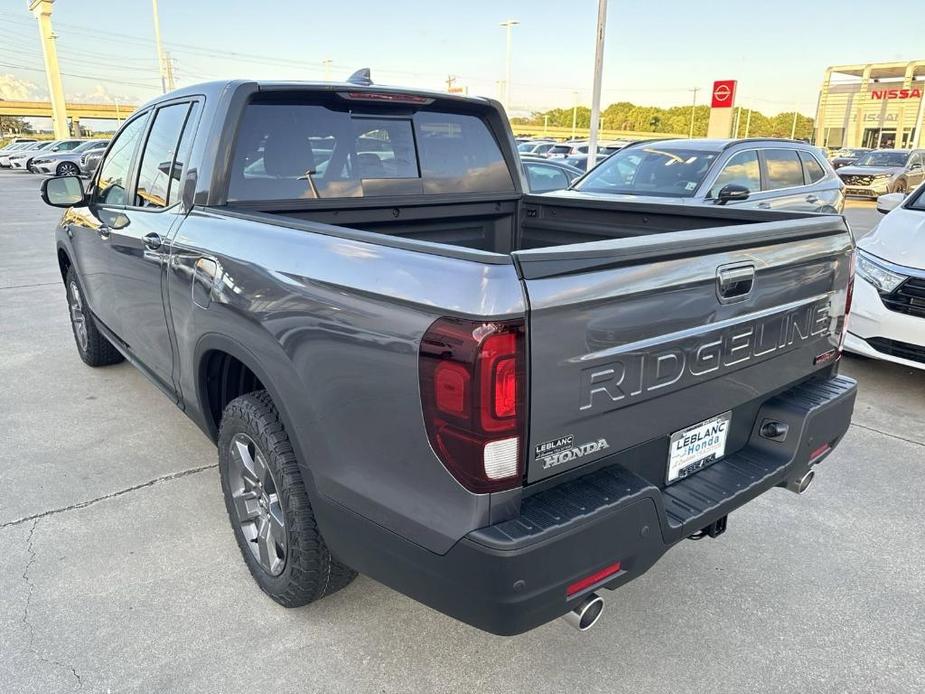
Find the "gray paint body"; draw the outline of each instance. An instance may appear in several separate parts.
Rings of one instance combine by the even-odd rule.
[[[578,215],[569,225],[611,234],[614,218],[635,229],[627,238],[501,254],[399,238],[313,222],[223,209],[226,176],[237,119],[257,84],[240,82],[189,87],[141,109],[137,118],[147,118],[159,104],[194,98],[202,105],[192,153],[183,175],[182,202],[162,211],[80,205],[67,211],[58,232],[58,246],[77,266],[90,308],[119,340],[119,347],[209,435],[217,434],[204,402],[203,358],[212,350],[228,351],[250,367],[273,396],[304,470],[310,491],[435,553],[445,553],[470,531],[516,515],[528,487],[494,495],[469,493],[446,471],[427,440],[420,403],[417,350],[423,333],[438,316],[453,315],[481,319],[529,318],[529,447],[565,433],[590,440],[607,436],[611,452],[666,434],[803,378],[813,370],[811,357],[833,341],[831,332],[805,342],[788,357],[735,369],[671,392],[671,396],[582,416],[579,406],[583,369],[609,362],[622,350],[649,353],[660,345],[710,338],[713,323],[728,321],[727,332],[757,312],[822,297],[831,302],[833,322],[842,313],[851,240],[842,218],[713,209],[697,212],[672,206],[621,205],[579,198],[525,197],[512,136],[497,104],[481,101],[515,178],[520,247],[529,248],[530,234],[550,233],[539,223],[554,216]],[[748,300],[724,306],[715,294],[717,266],[746,262],[755,266],[756,285]],[[658,228],[685,230],[665,249]],[[156,251],[146,248],[142,237],[156,232],[164,242]],[[549,475],[538,473],[529,455],[529,481]],[[344,85],[313,85],[313,89],[344,89]],[[476,102],[439,95],[449,103]]]

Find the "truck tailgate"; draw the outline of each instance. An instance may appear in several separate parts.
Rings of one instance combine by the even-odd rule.
[[[669,482],[669,450],[723,429],[723,446],[714,459],[733,454],[745,441],[756,409],[746,405],[780,390],[831,364],[843,333],[853,242],[844,220],[836,215],[781,219],[642,235],[513,253],[529,300],[529,375],[530,409],[527,454],[527,483],[537,482],[646,442],[664,441],[664,462],[652,481],[660,486]],[[709,457],[679,474],[688,474],[713,461]]]

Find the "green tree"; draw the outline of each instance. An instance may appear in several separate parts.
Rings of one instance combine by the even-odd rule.
[[[0,135],[9,133],[16,134],[31,134],[33,130],[30,124],[20,117],[0,116]]]

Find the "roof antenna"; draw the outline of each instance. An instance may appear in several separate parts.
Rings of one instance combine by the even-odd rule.
[[[354,72],[347,80],[347,82],[361,86],[369,86],[373,84],[371,77],[370,68],[362,68]]]

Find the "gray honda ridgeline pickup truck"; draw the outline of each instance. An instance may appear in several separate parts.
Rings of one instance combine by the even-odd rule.
[[[669,548],[685,538],[716,537],[732,511],[775,486],[801,492],[849,427],[857,384],[837,374],[853,278],[853,240],[841,216],[621,202],[587,198],[578,193],[527,195],[508,119],[495,101],[381,87],[361,80],[336,84],[221,82],[185,88],[148,103],[124,123],[88,184],[73,176],[46,179],[43,200],[67,210],[57,230],[57,253],[79,355],[91,367],[129,359],[217,444],[221,483],[230,521],[243,557],[260,588],[283,606],[302,606],[344,588],[359,571],[439,611],[494,634],[518,634],[561,616],[582,630],[592,626],[603,608],[600,589],[613,590],[646,572]]]

